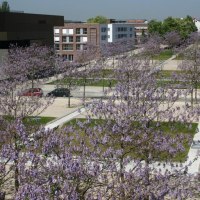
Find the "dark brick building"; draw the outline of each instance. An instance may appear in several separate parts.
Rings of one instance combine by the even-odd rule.
[[[54,26],[63,26],[64,24],[64,17],[62,16],[47,15],[39,14],[29,14],[25,13],[9,12],[3,12],[5,13],[0,13],[0,49],[8,49],[11,43],[12,44],[16,44],[20,46],[29,46],[32,42],[36,42],[42,44],[49,45],[53,46],[54,42],[54,33],[53,35]]]

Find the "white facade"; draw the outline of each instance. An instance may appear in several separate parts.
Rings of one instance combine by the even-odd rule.
[[[200,32],[200,21],[196,19],[194,19],[195,24],[197,28],[197,31]]]
[[[60,32],[59,33],[59,28],[54,28],[54,34],[59,34]]]
[[[116,42],[122,39],[128,39],[126,40],[132,39],[134,40],[135,35],[134,26],[132,24],[122,23],[115,23],[111,24],[101,24],[100,27],[100,44],[103,43],[107,42],[111,43],[112,42]]]
[[[58,36],[54,36],[54,42],[59,42],[60,41],[60,37]]]
[[[63,34],[69,35],[73,35],[73,29],[67,29],[63,28],[62,31]]]

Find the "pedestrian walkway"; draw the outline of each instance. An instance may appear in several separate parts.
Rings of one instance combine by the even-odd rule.
[[[50,129],[54,129],[59,127],[60,126],[76,117],[86,111],[86,110],[84,107],[79,109],[75,111],[74,111],[71,113],[67,115],[60,118],[55,119],[57,120],[52,121],[45,126],[46,131],[47,130]]]
[[[200,123],[199,121],[197,133],[194,135],[193,142],[190,148],[188,155],[187,164],[191,164],[190,165],[188,168],[188,172],[192,174],[195,174],[200,172]]]

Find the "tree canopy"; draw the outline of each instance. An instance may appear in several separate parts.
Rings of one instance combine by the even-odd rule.
[[[197,29],[193,20],[191,16],[188,16],[184,18],[176,18],[170,17],[166,18],[163,22],[155,20],[151,20],[148,25],[148,29],[150,34],[156,33],[162,35],[162,36],[169,32],[171,32],[176,31],[181,37],[182,38],[186,38],[188,37],[190,33],[195,32]]]
[[[91,18],[90,18],[86,21],[89,23],[95,23],[104,24],[108,23],[108,19],[104,16],[99,16],[101,15],[95,17]]]
[[[10,7],[7,1],[3,1],[1,5],[0,6],[0,12],[10,12]]]
[[[198,165],[199,160],[198,149],[195,156],[188,153],[198,141],[192,139],[196,132],[198,124],[192,122],[199,122],[199,105],[192,107],[187,98],[190,94],[191,88],[180,90],[169,83],[158,84],[158,75],[164,70],[155,62],[151,62],[152,56],[160,52],[161,36],[151,35],[139,54],[119,54],[131,46],[121,43],[115,46],[108,46],[103,55],[108,57],[113,56],[118,57],[118,64],[112,68],[112,79],[116,80],[116,85],[105,92],[105,97],[85,102],[86,111],[84,119],[76,119],[55,129],[40,125],[32,122],[31,118],[39,108],[44,109],[54,101],[47,97],[22,97],[19,92],[26,86],[31,87],[27,75],[31,75],[48,66],[55,66],[58,70],[64,72],[66,61],[52,54],[49,48],[34,45],[24,48],[14,47],[10,49],[9,56],[3,60],[1,73],[8,78],[0,81],[0,108],[1,112],[0,121],[0,199],[5,199],[24,200],[46,199],[53,200],[90,200],[102,200],[106,199],[131,200],[197,199],[200,195]],[[100,59],[90,63],[90,59],[97,51],[96,46],[87,45],[79,58],[85,65],[77,70],[83,74],[83,80],[89,72],[93,72],[94,78],[99,78],[95,70],[90,71],[93,64],[101,74],[105,67],[105,63],[99,64]],[[199,48],[194,49],[195,56],[191,47],[187,48],[190,60],[200,55]],[[75,70],[71,70],[71,65],[70,70],[65,72],[67,77],[74,77]],[[200,41],[196,34],[191,40]],[[46,80],[34,80],[42,84]],[[170,38],[177,33],[174,33],[166,38]],[[195,67],[200,64],[195,61]],[[79,106],[75,112],[80,111]],[[107,69],[111,70],[110,64]],[[184,70],[189,68],[179,68]]]

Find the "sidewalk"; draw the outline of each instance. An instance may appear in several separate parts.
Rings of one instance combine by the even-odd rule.
[[[178,65],[181,64],[182,60],[176,60],[171,59],[167,60],[167,61],[163,63],[162,68],[162,70],[181,70],[179,69],[178,69]]]
[[[63,116],[67,115],[72,112],[77,110],[78,108],[82,107],[82,100],[80,99],[75,98],[71,98],[71,105],[69,109],[68,106],[68,98],[57,97],[51,105],[47,107],[47,109],[42,112],[39,116],[46,116],[59,118]]]
[[[50,122],[51,123],[48,123],[45,127],[46,130],[50,129],[54,129],[57,128],[63,124],[71,120],[76,117],[82,113],[86,111],[87,110],[83,107],[84,108],[81,108],[72,112],[69,114],[65,116]]]

